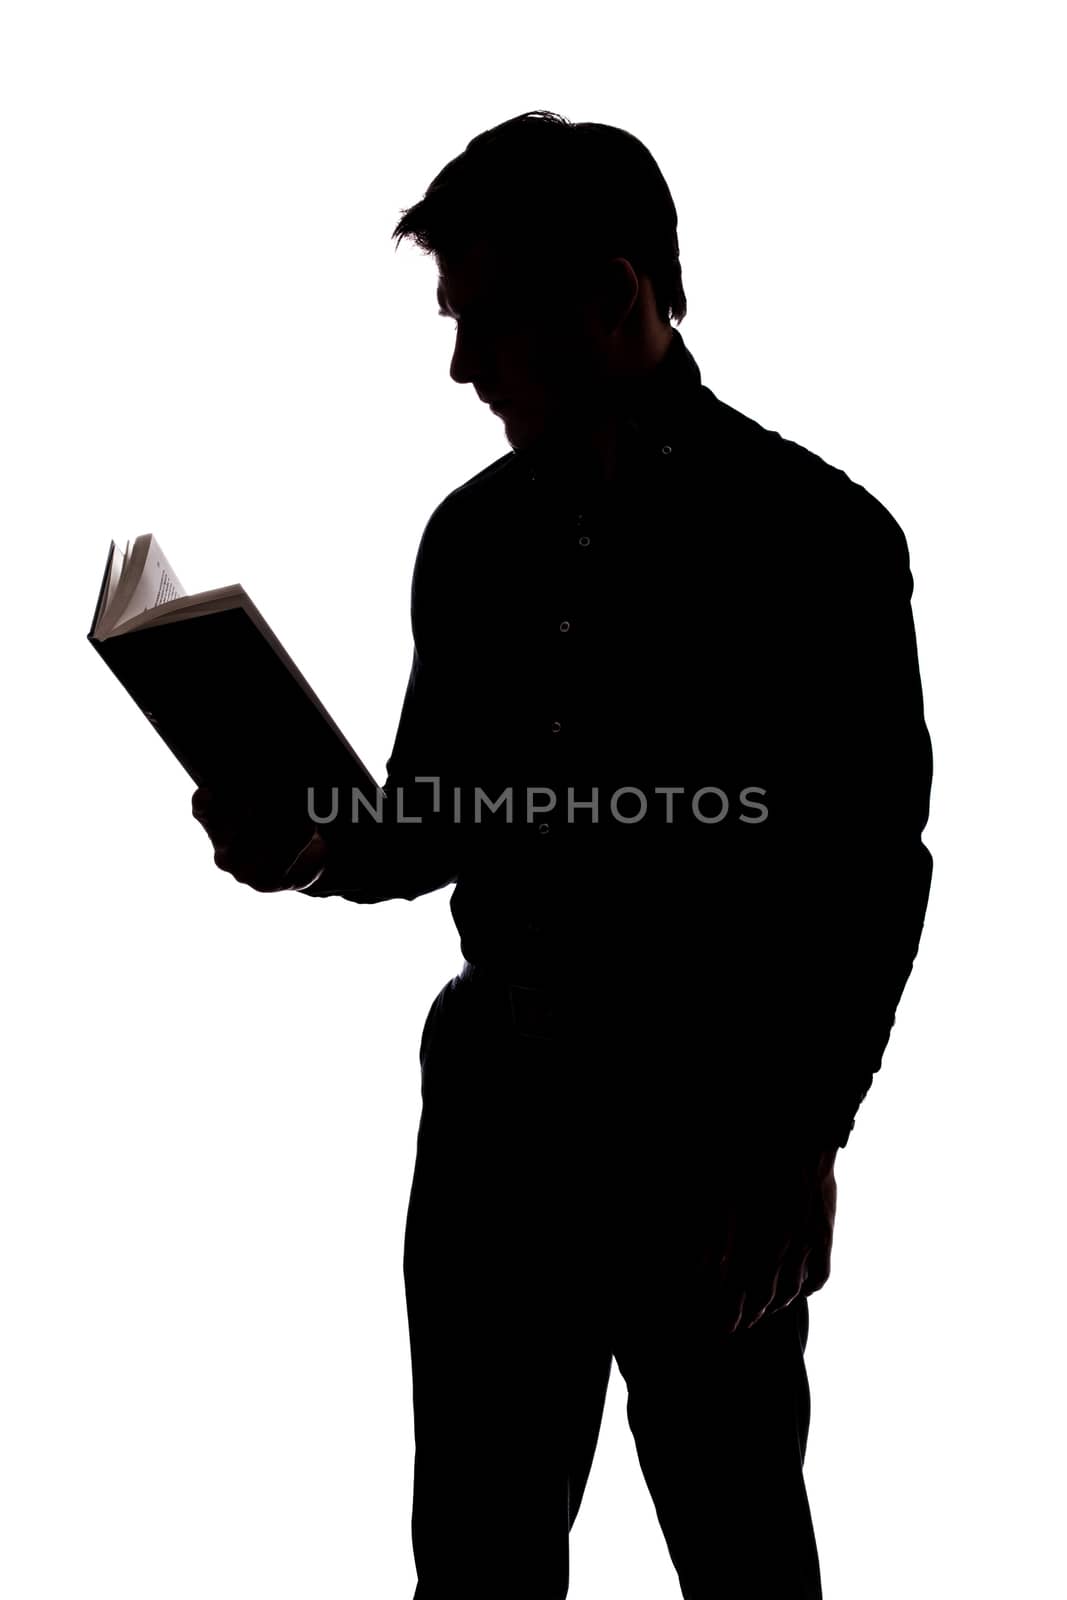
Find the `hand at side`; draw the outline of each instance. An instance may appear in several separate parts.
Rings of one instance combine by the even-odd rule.
[[[810,1295],[824,1286],[829,1276],[837,1191],[833,1168],[837,1150],[757,1150],[734,1160],[722,1183],[721,1232],[702,1255],[702,1273],[717,1272],[724,1333],[753,1328],[762,1318],[786,1307],[801,1294]]]

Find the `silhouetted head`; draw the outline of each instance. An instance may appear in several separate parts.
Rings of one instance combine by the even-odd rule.
[[[519,449],[549,429],[581,436],[611,414],[623,380],[637,378],[661,360],[672,338],[670,319],[680,322],[687,311],[679,260],[676,211],[665,181],[645,145],[621,129],[594,123],[573,123],[550,112],[530,112],[482,133],[433,180],[423,200],[403,212],[393,238],[410,238],[436,258],[438,309],[457,323],[451,377],[468,384],[502,417],[510,444]]]

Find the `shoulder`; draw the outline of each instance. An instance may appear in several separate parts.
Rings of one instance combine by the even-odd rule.
[[[438,558],[456,558],[464,541],[483,516],[518,484],[521,474],[521,465],[514,451],[509,450],[448,493],[432,511],[424,527],[416,554],[415,577],[436,563]]]
[[[908,548],[903,530],[889,509],[866,487],[812,449],[756,421],[705,390],[704,426],[700,429],[711,481],[724,480],[744,522],[759,543],[760,535],[770,538],[783,553],[792,553],[818,568],[825,559],[842,575],[869,565],[886,569],[908,567]]]
[[[846,503],[858,496],[874,500],[845,470],[829,462],[813,449],[762,424],[705,390],[703,441],[722,451],[724,465],[729,462],[749,479],[749,489],[759,493],[802,493],[805,503],[830,504]],[[750,475],[755,471],[760,473],[756,480]]]
[[[444,496],[428,517],[416,549],[411,582],[411,620],[416,643],[424,649],[432,646],[435,637],[446,624],[459,597],[469,592],[477,577],[477,557],[480,530],[494,526],[493,512],[520,481],[522,466],[511,449]]]
[[[515,452],[510,450],[448,493],[438,504],[428,519],[425,531],[440,537],[440,530],[460,527],[469,516],[497,498],[498,494],[517,482],[521,472],[521,464]]]

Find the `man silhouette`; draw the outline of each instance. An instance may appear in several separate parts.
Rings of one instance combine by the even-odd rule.
[[[627,1384],[627,1419],[684,1596],[820,1596],[819,1559],[802,1475],[811,1407],[804,1362],[811,1295],[828,1281],[836,1198],[834,1161],[880,1061],[923,929],[932,861],[923,843],[932,767],[914,639],[907,543],[891,514],[843,472],[742,415],[711,393],[672,319],[685,316],[673,202],[649,151],[624,131],[536,112],[487,131],[445,169],[395,230],[435,255],[439,312],[456,322],[451,374],[502,417],[510,450],[439,504],[422,534],[412,582],[413,661],[379,814],[297,824],[266,796],[193,795],[221,866],[247,885],[371,903],[454,885],[450,901],[465,963],[431,1003],[420,1044],[423,1102],[404,1248],[416,1439],[412,1532],[420,1600],[557,1600],[568,1592],[568,1543],[594,1453],[613,1355]]]

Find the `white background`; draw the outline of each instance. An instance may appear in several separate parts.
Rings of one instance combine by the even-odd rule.
[[[828,1600],[1063,1594],[1063,1230],[1063,564],[1062,69],[1052,5],[952,5],[404,6],[387,22],[352,5],[36,5],[7,10],[0,48],[5,755],[6,1044],[0,1128],[0,1587],[9,1600],[409,1597],[412,1433],[401,1245],[420,1106],[417,1043],[429,1001],[461,960],[445,893],[373,907],[255,894],[216,870],[183,773],[85,640],[108,542],[154,531],[188,590],[242,581],[378,777],[383,776],[408,671],[410,566],[425,522],[442,496],[508,448],[500,423],[448,377],[453,331],[435,316],[433,261],[389,237],[400,212],[481,129],[535,107],[624,126],[649,145],[675,195],[689,313],[680,328],[708,386],[734,406],[842,467],[887,505],[907,532],[936,780],[928,841],[936,863],[926,934],[884,1063],[838,1165],[839,1209],[831,1281],[811,1302],[809,1488]],[[574,1599],[652,1600],[679,1592],[627,1429],[617,1369],[588,1493],[571,1541]]]

